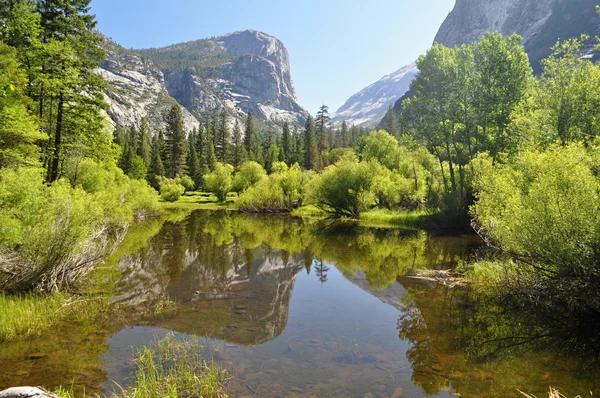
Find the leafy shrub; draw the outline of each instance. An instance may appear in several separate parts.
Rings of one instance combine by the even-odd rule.
[[[195,187],[195,184],[191,177],[187,176],[178,176],[178,177],[174,179],[174,182],[184,187],[185,191],[186,192],[193,191]]]
[[[220,202],[225,202],[227,198],[227,194],[232,190],[232,175],[234,168],[230,164],[216,163],[215,166],[214,171],[204,176],[205,185],[208,191],[214,193]]]
[[[304,188],[309,177],[309,173],[303,173],[299,165],[295,163],[290,169],[282,162],[274,162],[272,168],[274,170],[278,170],[267,177],[262,179],[257,183],[249,188],[241,194],[236,202],[236,206],[244,211],[257,212],[288,212],[302,205],[304,194]]]
[[[472,212],[485,235],[521,260],[546,276],[570,276],[583,277],[600,275],[600,181],[596,172],[598,165],[583,146],[575,144],[564,147],[551,147],[546,153],[526,152],[519,155],[511,163],[504,165],[493,165],[489,157],[483,155],[476,159],[477,171],[475,185],[479,200],[472,208]]]
[[[383,130],[380,130],[369,133],[371,134],[362,138],[362,160],[375,160],[389,169],[395,169],[399,161],[399,148],[397,140],[390,134]]]
[[[157,195],[144,181],[133,181],[116,168],[106,171],[111,178],[111,183],[103,190],[96,192],[87,192],[80,186],[73,188],[68,179],[62,179],[49,186],[44,184],[42,169],[29,168],[0,170],[0,283],[0,290],[58,290],[70,288],[109,252],[114,248],[108,237],[117,234],[112,243],[117,244],[122,236],[119,232],[125,230],[136,215],[157,211]]]
[[[312,180],[310,190],[310,200],[319,208],[337,217],[345,217],[358,218],[360,212],[368,210],[374,205],[375,196],[371,189],[378,168],[376,163],[368,162],[359,162],[348,159],[344,159],[339,162],[327,168]]]
[[[240,165],[236,174],[233,181],[232,190],[239,193],[245,191],[249,187],[257,183],[267,175],[266,170],[258,163],[253,161],[249,161],[244,163]]]
[[[185,187],[173,181],[163,182],[160,186],[160,194],[162,199],[169,202],[175,202],[183,195],[185,191]]]

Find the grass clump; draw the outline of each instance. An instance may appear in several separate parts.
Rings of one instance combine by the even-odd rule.
[[[173,333],[169,333],[166,337],[158,341],[155,347],[143,346],[137,350],[134,360],[136,367],[135,373],[132,379],[132,386],[128,388],[122,388],[120,392],[116,392],[108,397],[113,398],[185,398],[189,397],[206,398],[229,398],[225,385],[229,379],[229,372],[215,363],[210,363],[204,360],[200,355],[202,348],[197,339],[182,341],[176,339]],[[62,387],[54,391],[62,398],[74,398],[75,394],[70,389]]]
[[[220,397],[228,397],[224,386],[228,378],[228,372],[216,364],[206,362],[199,354],[201,348],[196,340],[180,341],[176,340],[173,334],[169,334],[163,339],[157,342],[155,349],[145,346],[138,350],[136,357],[137,368],[135,378],[135,386],[129,390],[124,390],[121,396],[129,398],[175,397],[201,397],[205,398]]]
[[[408,211],[404,210],[374,209],[373,210],[366,212],[360,214],[360,221],[367,226],[378,226],[382,225],[387,226],[387,225],[396,226],[407,228],[421,228],[424,224],[428,216],[427,212],[423,210]]]
[[[74,319],[79,322],[83,322],[94,319],[106,308],[107,302],[101,299],[91,300],[71,296],[65,293],[57,292],[44,295],[29,294],[11,295],[0,294],[0,312],[2,316],[2,322],[0,322],[0,341],[9,341],[37,335],[44,330],[65,319]]]

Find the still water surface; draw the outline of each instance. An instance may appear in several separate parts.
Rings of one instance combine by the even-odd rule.
[[[418,269],[447,269],[481,254],[481,243],[474,237],[431,237],[421,232],[361,227],[355,224],[300,220],[281,216],[257,216],[219,212],[196,211],[173,222],[151,221],[132,232],[103,275],[118,311],[94,326],[66,323],[53,332],[31,341],[0,345],[0,387],[21,384],[47,385],[67,384],[90,393],[110,392],[117,385],[128,385],[133,369],[132,358],[137,346],[152,344],[172,332],[179,339],[200,339],[206,355],[229,368],[233,376],[228,388],[234,396],[281,397],[285,396],[354,397],[519,397],[517,389],[543,395],[552,384],[571,396],[587,394],[600,384],[600,372],[596,364],[582,361],[579,353],[561,354],[536,337],[541,329],[496,306],[478,301],[475,293],[466,288],[451,288],[409,277]]]

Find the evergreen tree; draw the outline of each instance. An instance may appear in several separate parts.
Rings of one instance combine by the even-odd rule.
[[[399,126],[398,119],[393,109],[392,105],[390,105],[383,119],[383,125],[384,129],[394,137],[399,138],[400,131]]]
[[[206,162],[203,170],[203,174],[207,174],[209,171],[213,171],[216,163],[217,163],[213,138],[211,134],[212,133],[212,129],[207,128],[206,131],[207,132],[205,138],[206,142],[205,147],[205,152],[204,157]],[[207,127],[211,126],[210,119],[207,122]]]
[[[345,119],[342,123],[340,131],[340,146],[343,147],[347,147],[348,145],[348,127],[346,122]]]
[[[149,171],[147,177],[148,182],[156,189],[159,189],[157,177],[161,176],[165,176],[165,170],[161,155],[163,148],[164,144],[162,141],[162,133],[154,137],[152,144],[151,161]]]
[[[151,155],[150,150],[151,138],[149,126],[147,118],[143,118],[141,124],[138,136],[137,151],[137,155],[143,160],[146,167],[149,167],[151,162]]]
[[[219,162],[226,163],[230,162],[231,147],[230,149],[231,143],[230,133],[228,125],[228,115],[224,107],[220,115],[220,117],[218,128],[218,132],[217,143],[215,146],[217,153],[217,158]]]
[[[264,150],[265,156],[265,169],[270,173],[272,168],[272,164],[280,160],[280,156],[281,150],[278,144],[276,135],[273,131],[269,131],[267,135],[267,139],[265,141],[265,146]]]
[[[304,167],[309,170],[314,169],[316,165],[317,159],[317,146],[315,140],[315,132],[314,121],[313,117],[309,115],[306,122],[305,126],[304,135]]]
[[[245,126],[244,137],[244,145],[247,153],[250,155],[252,148],[252,140],[254,137],[254,128],[253,117],[251,113],[248,113]],[[253,160],[255,159],[250,159]]]
[[[305,164],[304,163],[304,138],[302,134],[298,131],[298,128],[299,127],[295,126],[294,131],[294,135],[296,143],[295,148],[295,156],[294,163],[298,163],[301,165]]]
[[[288,163],[290,166],[299,161],[298,159],[297,148],[297,140],[296,135],[298,134],[297,129],[298,128],[294,127],[294,131],[290,134],[288,160],[287,158]]]
[[[219,153],[218,154],[219,145],[219,134],[220,118],[219,114],[215,112],[212,116],[212,137],[213,145],[215,149],[215,153],[218,159]]]
[[[105,157],[109,151],[96,145],[101,137],[104,120],[101,110],[105,109],[104,94],[105,81],[95,73],[105,55],[99,46],[101,38],[93,32],[96,25],[95,16],[89,13],[91,0],[45,0],[36,2],[39,16],[40,36],[39,41],[42,45],[43,59],[37,73],[30,75],[31,96],[36,102],[43,131],[47,132],[50,138],[46,162],[48,169],[48,181],[53,182],[60,176],[65,147],[83,142],[87,151],[98,151],[87,156]]]
[[[165,143],[166,151],[168,155],[167,160],[167,174],[170,178],[174,178],[180,175],[184,175],[187,167],[186,160],[188,145],[184,128],[182,115],[179,105],[173,105],[167,117],[167,124],[165,138]]]
[[[195,144],[195,140],[196,134],[191,134],[189,140],[188,139],[189,147],[187,158],[187,162],[188,174],[193,181],[197,189],[202,186],[202,171],[200,165],[198,154],[196,150]]]
[[[286,121],[283,126],[282,139],[282,152],[281,150],[282,159],[286,164],[290,165],[291,145],[292,140],[291,137],[289,125]]]
[[[247,155],[245,149],[241,134],[241,129],[238,121],[236,119],[233,132],[233,154],[232,159],[234,167],[237,167],[245,161]]]
[[[316,135],[317,141],[318,151],[319,157],[323,153],[329,149],[329,138],[327,128],[327,124],[329,123],[330,119],[328,110],[328,106],[322,105],[319,110],[315,122]]]

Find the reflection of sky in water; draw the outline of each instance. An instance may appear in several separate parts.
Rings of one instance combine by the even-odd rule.
[[[249,390],[244,391],[245,383],[250,384],[255,391],[261,385],[260,396],[280,396],[294,389],[300,395],[352,396],[361,397],[370,392],[376,396],[391,396],[402,389],[402,397],[423,396],[423,390],[413,384],[411,380],[411,368],[405,353],[411,345],[399,339],[396,326],[401,312],[347,280],[335,267],[330,265],[327,282],[321,283],[313,269],[309,275],[303,270],[298,274],[290,302],[288,322],[283,333],[274,339],[253,348],[238,346],[215,339],[203,339],[203,346],[211,347],[216,357],[231,366],[235,376],[242,379],[243,383],[232,382],[233,392],[239,395],[248,394]],[[107,340],[110,348],[104,359],[109,370],[109,379],[122,383],[127,382],[131,369],[127,364],[135,347],[152,342],[165,336],[167,329],[147,327],[125,328]],[[390,292],[405,291],[399,284],[390,288]],[[388,295],[389,300],[399,300]],[[378,293],[386,296],[386,290]],[[449,396],[446,392],[438,396]],[[182,338],[187,335],[177,334]]]

